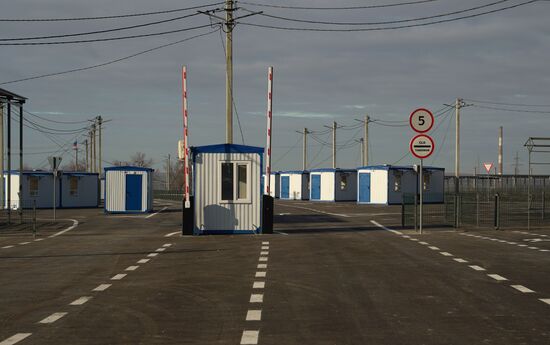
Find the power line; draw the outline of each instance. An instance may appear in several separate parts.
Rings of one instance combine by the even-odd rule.
[[[502,108],[489,106],[477,105],[473,104],[472,106],[478,108],[492,110],[505,111],[510,112],[523,113],[527,113],[546,114],[550,114],[550,111],[546,111],[528,110],[518,109]]]
[[[239,3],[254,6],[274,8],[284,9],[307,10],[344,10],[367,9],[393,7],[409,5],[413,5],[434,2],[439,0],[420,0],[416,1],[413,1],[396,3],[376,5],[355,6],[339,7],[306,7],[296,6],[276,5],[272,5],[253,2],[239,1]]]
[[[431,164],[434,165],[438,158],[440,153],[443,149],[444,145],[445,145],[447,136],[449,132],[451,123],[452,123],[451,118],[452,120],[453,116],[450,116],[445,119],[449,119],[445,133],[443,138],[441,144],[438,149],[431,161]],[[442,123],[446,120],[444,120],[440,123]]]
[[[0,46],[25,46],[48,45],[55,45],[72,44],[87,43],[100,42],[120,40],[140,38],[158,36],[188,31],[189,31],[212,26],[209,24],[204,25],[174,30],[160,32],[154,33],[144,34],[125,36],[106,38],[91,39],[83,40],[64,41],[42,42],[29,42],[7,43],[0,43]]]
[[[480,103],[496,105],[511,106],[533,107],[550,107],[550,104],[536,104],[516,103],[508,103],[500,102],[488,101],[478,100],[468,99],[464,99],[464,100],[475,103]]]
[[[110,19],[123,18],[145,16],[163,14],[167,14],[177,12],[185,11],[207,7],[215,6],[224,4],[222,2],[221,2],[211,4],[195,6],[191,7],[168,10],[149,12],[127,14],[106,16],[85,17],[65,18],[38,18],[16,19],[1,18],[0,22],[46,22],[69,21],[99,20]]]
[[[299,143],[301,139],[301,136],[300,136],[294,145],[288,150],[280,157],[273,163],[273,165],[277,164],[279,162],[294,149],[296,148]]]
[[[335,29],[313,28],[306,28],[286,27],[251,23],[239,22],[241,25],[289,31],[304,31],[327,32],[352,32],[375,31],[397,30],[399,29],[428,26],[443,23],[452,22],[464,19],[469,19],[495,13],[519,7],[541,1],[539,0],[530,0],[525,2],[496,9],[460,17],[445,19],[423,23],[394,26],[370,28],[357,28]]]
[[[37,40],[59,38],[82,36],[114,32],[127,30],[144,27],[161,24],[178,20],[180,20],[196,16],[201,13],[195,13],[188,15],[152,22],[128,26],[109,29],[77,33],[56,35],[44,36],[25,37],[17,38],[0,38],[0,41],[16,41]]]
[[[62,75],[77,72],[93,69],[106,66],[112,64],[123,61],[157,50],[178,44],[200,37],[208,35],[220,30],[218,29],[210,31],[209,32],[193,36],[173,42],[165,44],[142,51],[120,58],[112,60],[102,63],[86,67],[72,69],[64,71],[45,74],[14,80],[9,81],[0,83],[0,85],[10,84],[25,81],[39,79],[47,77]]]
[[[40,119],[46,121],[54,123],[63,124],[79,124],[88,123],[93,120],[72,121],[61,121],[49,119],[45,117],[40,116],[25,110],[24,111],[25,113],[32,116]]]
[[[298,19],[279,16],[262,13],[259,14],[260,16],[272,18],[281,20],[294,22],[314,24],[331,25],[347,25],[351,26],[360,25],[381,25],[396,24],[410,22],[420,21],[448,16],[465,13],[501,4],[512,0],[500,0],[488,4],[482,5],[461,10],[434,15],[422,17],[408,19],[387,21],[369,22],[339,22],[319,21],[302,19]]]

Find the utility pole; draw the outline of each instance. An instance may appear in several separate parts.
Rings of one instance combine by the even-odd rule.
[[[1,183],[0,184],[0,194],[1,202],[0,209],[4,209],[5,202],[4,195],[5,195],[4,190],[3,176],[4,168],[4,135],[3,137],[4,129],[4,117],[3,108],[4,104],[0,101],[0,172],[2,175],[2,179],[0,179]]]
[[[89,172],[89,168],[88,151],[88,139],[85,139],[84,143],[85,145],[85,151],[86,155],[85,162],[85,171],[88,172]]]
[[[226,33],[226,143],[231,144],[233,143],[233,115],[232,111],[233,93],[233,40],[232,33],[234,26],[233,15],[234,7],[233,9],[234,2],[231,0],[225,0],[226,23],[225,21]]]
[[[307,169],[307,135],[309,132],[307,128],[304,128],[303,132],[299,131],[296,132],[302,134],[303,134],[303,169],[301,170],[306,171]]]
[[[364,142],[365,142],[364,138],[359,138],[361,139],[355,140],[360,143],[361,149],[361,166],[366,166],[365,161],[365,147]]]
[[[460,110],[462,102],[461,98],[457,98],[455,104],[455,177],[457,178],[457,182],[458,184],[458,179],[460,175]]]
[[[364,123],[364,127],[363,148],[363,156],[362,154],[363,160],[363,166],[367,166],[369,163],[369,154],[368,149],[369,137],[368,135],[370,118],[367,114],[365,117]]]
[[[498,143],[499,147],[498,162],[499,171],[498,172],[499,175],[503,175],[503,128],[504,127],[500,126],[499,131],[499,139]]]
[[[73,149],[75,150],[75,171],[79,171],[78,154],[78,143],[79,142],[75,141],[75,144]]]
[[[92,143],[91,153],[92,161],[92,172],[95,173],[97,172],[96,157],[96,124],[95,121],[92,125],[91,135]]]
[[[97,171],[101,177],[102,169],[102,126],[103,120],[101,116],[98,116],[97,119],[98,123],[99,135],[99,158],[98,160],[99,170]]]
[[[168,154],[167,159],[166,176],[166,190],[170,190],[170,173],[171,165],[170,158],[170,154]]]
[[[336,160],[336,135],[337,123],[335,122],[333,122],[333,128],[332,126],[333,135],[332,152],[333,164],[332,162],[333,168],[334,169],[336,169],[337,165]]]

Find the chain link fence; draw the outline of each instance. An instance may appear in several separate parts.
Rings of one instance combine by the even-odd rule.
[[[182,201],[184,196],[183,192],[180,190],[153,190],[153,195],[155,199],[165,200],[178,201]]]

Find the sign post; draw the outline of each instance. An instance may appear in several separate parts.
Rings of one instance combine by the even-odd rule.
[[[52,169],[53,175],[53,216],[54,222],[56,219],[56,182],[58,174],[58,169],[60,165],[62,158],[63,157],[58,157],[52,156],[48,158],[48,160]]]
[[[423,169],[423,160],[428,157],[434,152],[435,146],[435,142],[430,136],[423,134],[431,130],[434,124],[434,116],[428,109],[420,108],[412,112],[409,119],[410,127],[416,132],[421,134],[415,136],[410,142],[409,147],[411,153],[420,160],[418,175],[419,201],[419,233],[422,234],[423,224],[423,192],[424,188]]]

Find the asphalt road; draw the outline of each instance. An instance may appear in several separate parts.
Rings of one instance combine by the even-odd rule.
[[[276,202],[275,235],[183,237],[179,235],[180,214],[176,204],[157,205],[161,213],[143,216],[106,216],[99,210],[61,210],[58,216],[67,220],[67,228],[78,220],[78,226],[59,235],[59,230],[44,231],[35,239],[26,234],[0,234],[0,344],[400,344],[550,344],[550,230],[527,232],[522,229],[502,231],[457,232],[452,229],[431,229],[423,235],[399,228],[399,208],[364,206],[347,203]]]

